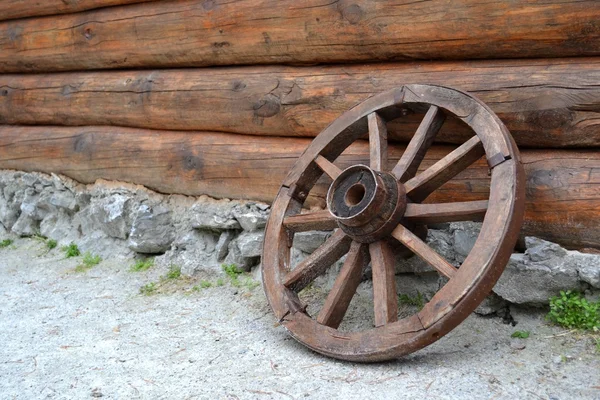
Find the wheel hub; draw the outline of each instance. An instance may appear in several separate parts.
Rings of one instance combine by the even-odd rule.
[[[362,243],[369,243],[374,242],[390,234],[398,224],[405,213],[407,201],[404,185],[398,181],[391,173],[375,171],[364,165],[355,165],[343,171],[332,183],[327,194],[327,205],[330,213],[336,220],[340,228],[355,240]]]

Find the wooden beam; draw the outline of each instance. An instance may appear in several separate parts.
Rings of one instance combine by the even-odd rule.
[[[137,183],[163,193],[174,193],[272,201],[287,173],[309,143],[309,139],[293,138],[259,137],[220,133],[159,131],[109,127],[32,127],[0,126],[0,168],[60,173],[84,183],[92,183],[99,178]],[[600,161],[600,152],[596,150],[523,150],[522,157],[527,177],[525,222],[521,233],[547,239],[572,248],[589,247],[600,247]],[[427,202],[435,203],[486,200],[489,189],[488,165],[483,158],[459,174],[428,197]],[[341,169],[357,163],[367,163],[369,159],[369,144],[365,141],[351,145],[335,162]],[[330,178],[324,176],[310,194],[307,204],[323,207]],[[449,153],[453,148],[445,146],[432,146],[421,163],[420,172]],[[405,147],[393,145],[389,147],[391,162],[397,162]]]
[[[43,0],[39,1],[23,0],[4,0],[0,2],[0,20],[5,20],[52,15],[71,13],[112,6],[123,5],[151,1],[153,0],[91,0],[81,1],[59,0]]]
[[[596,117],[600,106],[600,57],[576,59],[409,63],[339,66],[287,67],[273,66],[151,71],[123,71],[30,75],[0,75],[0,124],[51,125],[114,125],[154,129],[217,131],[259,135],[300,136],[315,136],[341,114],[372,95],[404,84],[426,82],[454,87],[470,92],[488,104],[507,126],[520,147],[597,147],[600,142],[600,120]],[[423,114],[409,115],[387,125],[390,140],[408,142],[423,119]],[[468,126],[448,117],[436,139],[438,143],[461,144],[473,135]]]
[[[555,0],[541,2],[504,0],[490,2],[486,0],[467,0],[450,2],[446,0],[366,2],[315,0],[252,0],[233,1],[213,0],[179,0],[154,2],[94,10],[76,14],[10,21],[0,24],[0,72],[60,71],[90,69],[144,68],[293,63],[324,63],[443,59],[524,58],[584,56],[600,55],[598,21],[600,17],[600,3],[593,1],[566,2]]]

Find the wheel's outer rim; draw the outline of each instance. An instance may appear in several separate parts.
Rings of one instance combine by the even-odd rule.
[[[504,269],[516,242],[522,221],[524,206],[524,174],[517,148],[507,129],[495,114],[483,103],[471,95],[451,88],[429,85],[407,85],[372,97],[345,113],[319,134],[295,164],[286,178],[274,202],[266,228],[262,264],[263,285],[269,302],[276,316],[295,339],[317,352],[336,358],[354,361],[381,361],[405,355],[424,347],[442,337],[466,318],[483,300],[491,290]],[[366,132],[366,115],[376,111],[396,116],[402,113],[402,106],[418,107],[424,104],[433,104],[453,114],[470,126],[482,142],[487,159],[498,163],[492,167],[488,210],[475,245],[453,278],[417,314],[399,321],[365,331],[346,333],[319,324],[293,305],[299,304],[297,295],[282,285],[284,275],[289,266],[289,239],[282,222],[286,214],[298,212],[302,203],[296,199],[305,196],[321,174],[312,160],[319,154],[334,159],[349,145]],[[475,112],[469,112],[467,106],[474,106]]]

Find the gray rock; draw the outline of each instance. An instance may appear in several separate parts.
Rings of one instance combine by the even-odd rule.
[[[269,208],[259,207],[254,203],[246,203],[244,204],[239,204],[233,207],[232,214],[239,223],[242,229],[246,231],[254,231],[262,229],[266,226],[266,222],[268,218],[269,212],[268,213]]]
[[[264,238],[264,231],[260,230],[262,231],[243,232],[236,238],[236,242],[242,256],[246,258],[260,257],[262,254],[262,250]]]
[[[89,252],[92,254],[101,256],[102,258],[123,257],[129,257],[133,255],[133,252],[125,245],[125,241],[107,236],[103,231],[98,230],[87,234],[78,239],[77,242],[78,248],[83,252]]]
[[[89,209],[89,214],[96,228],[103,230],[108,236],[121,239],[127,239],[132,227],[131,212],[130,202],[132,202],[131,198],[121,194],[115,194],[91,202]]]
[[[489,315],[493,314],[502,309],[507,307],[507,302],[503,299],[494,293],[487,296],[474,312],[480,315]]]
[[[192,276],[201,271],[212,273],[222,273],[216,251],[219,235],[208,231],[192,230],[185,233],[174,241],[173,246],[163,255],[156,258],[160,263],[166,266],[173,265],[177,265],[181,267],[182,274]]]
[[[73,226],[71,216],[63,209],[58,209],[55,213],[47,215],[40,223],[40,233],[44,236],[56,240],[61,244],[66,244],[77,240],[79,236],[77,229]]]
[[[6,229],[10,230],[18,219],[20,214],[20,204],[10,203],[0,196],[0,222]]]
[[[579,274],[579,279],[587,283],[595,288],[600,289],[600,255],[596,254],[587,254],[574,251],[568,251],[568,263],[574,266]]]
[[[53,192],[49,199],[49,204],[58,208],[62,208],[72,212],[76,211],[78,208],[77,201],[74,194],[69,191],[61,191],[57,192]]]
[[[529,259],[528,255],[524,254],[513,254],[506,269],[494,288],[494,292],[506,300],[512,303],[522,304],[543,305],[547,304],[549,298],[557,294],[561,290],[580,290],[581,286],[576,269],[567,263],[554,263],[534,262]]]
[[[36,221],[41,221],[50,211],[47,206],[49,203],[43,202],[41,203],[45,206],[40,207],[40,195],[33,189],[29,188],[25,190],[23,199],[20,206],[21,211],[21,215],[25,215]]]
[[[264,231],[258,231],[256,232],[244,232],[234,240],[231,241],[228,248],[228,253],[224,262],[226,264],[234,264],[239,268],[245,271],[249,271],[260,262],[260,257],[262,249],[262,243],[264,236]]]
[[[526,250],[527,249],[525,253],[531,261],[536,262],[546,261],[550,260],[563,258],[567,255],[567,251],[557,244],[534,237],[525,237]]]
[[[330,231],[311,231],[307,232],[301,232],[294,234],[293,247],[301,251],[309,254],[313,252],[324,243],[327,238],[332,235]]]
[[[190,216],[192,227],[197,229],[212,230],[229,230],[242,229],[240,224],[233,214],[233,208],[238,204],[237,202],[221,201],[205,201],[203,202],[199,202],[193,205],[190,211]]]
[[[476,241],[481,228],[481,223],[473,222],[462,222],[458,223],[450,223],[450,230],[453,235],[453,248],[457,255],[456,259],[460,262],[463,262],[470,252]]]
[[[222,232],[217,243],[215,247],[216,259],[220,262],[224,261],[228,253],[228,249],[229,245],[236,235],[235,231],[228,230]]]
[[[425,302],[432,298],[439,289],[440,285],[439,276],[436,272],[428,272],[430,273],[415,274],[409,273],[396,275],[396,285],[398,294],[403,294],[412,297],[416,297],[420,294],[423,298]]]
[[[128,246],[130,249],[139,253],[153,254],[162,253],[168,250],[175,237],[175,233],[172,221],[171,211],[161,205],[151,206],[142,203],[137,209],[129,236]]]
[[[34,218],[30,215],[22,213],[12,227],[11,231],[18,235],[23,236],[31,236],[36,235],[40,233],[40,220]]]

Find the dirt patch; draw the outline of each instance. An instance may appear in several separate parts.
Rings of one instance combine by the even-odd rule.
[[[555,399],[572,398],[598,399],[600,395],[600,358],[590,337],[550,326],[543,319],[544,311],[511,309],[516,325],[504,324],[501,319],[473,315],[450,334],[428,348],[397,361],[370,365],[342,362],[322,357],[297,344],[273,318],[261,288],[242,280],[236,287],[227,280],[219,287],[214,277],[164,281],[169,270],[156,266],[137,272],[129,271],[135,260],[119,258],[105,260],[80,273],[74,271],[82,261],[81,257],[65,259],[59,247],[49,251],[42,241],[31,239],[16,239],[13,244],[0,250],[0,392],[5,399],[69,398],[260,399],[338,398],[351,399],[378,398],[507,398]],[[159,288],[148,295],[140,294],[140,288],[150,283],[158,284]],[[515,330],[530,331],[529,339],[510,339]]]

